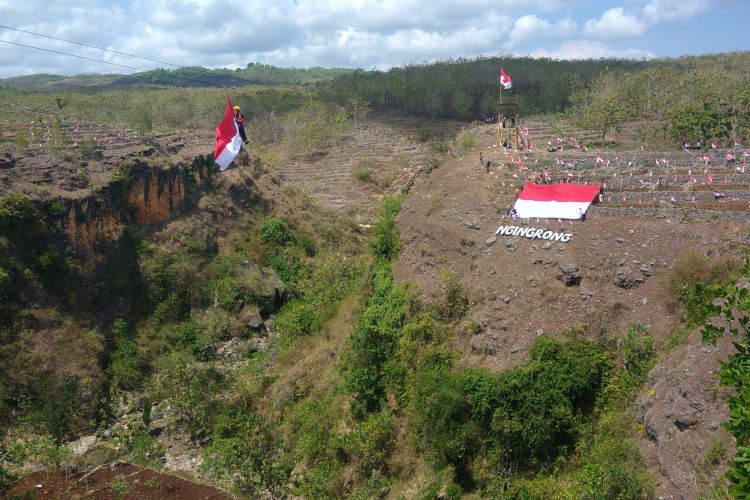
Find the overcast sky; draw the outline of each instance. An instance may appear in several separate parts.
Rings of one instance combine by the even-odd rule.
[[[504,54],[543,56],[559,59],[613,57],[646,58],[750,49],[750,0],[289,0],[267,1],[245,0],[88,0],[61,2],[34,0],[0,0],[0,24],[26,30],[177,64],[237,68],[254,61],[278,66],[382,68],[439,59]],[[82,73],[127,73],[133,70],[12,45],[0,42],[0,77],[46,72],[67,75]],[[158,64],[0,28],[0,40],[35,46],[145,69],[154,69]]]

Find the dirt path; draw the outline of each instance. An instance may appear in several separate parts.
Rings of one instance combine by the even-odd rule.
[[[72,474],[39,472],[24,477],[9,493],[9,498],[26,495],[30,498],[67,499],[71,498],[90,499],[145,500],[170,499],[193,500],[227,500],[233,498],[221,490],[174,476],[160,473],[130,464],[116,462],[110,465],[103,466],[86,473],[76,473]]]

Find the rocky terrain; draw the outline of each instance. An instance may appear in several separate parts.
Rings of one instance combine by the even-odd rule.
[[[687,152],[634,152],[590,153],[579,150],[523,154],[493,149],[494,127],[478,127],[479,143],[473,152],[449,161],[424,180],[417,181],[398,218],[405,247],[395,268],[397,276],[424,298],[435,300],[445,292],[445,273],[455,273],[472,298],[472,320],[478,327],[454,338],[465,363],[502,370],[524,362],[534,338],[544,335],[559,336],[576,325],[593,338],[605,339],[635,323],[645,324],[658,343],[666,344],[679,321],[668,308],[664,277],[676,260],[689,251],[716,258],[740,255],[748,236],[750,184],[734,163],[724,165],[724,151],[710,152],[714,163],[709,165]],[[693,332],[679,347],[664,352],[632,414],[645,427],[640,446],[655,477],[659,497],[696,498],[722,471],[703,465],[707,450],[718,442],[733,454],[733,443],[721,424],[727,417],[725,395],[713,373],[732,348],[728,340],[715,347],[701,345],[699,332]],[[505,208],[514,201],[514,188],[546,171],[551,180],[607,183],[603,202],[592,206],[586,221],[510,220]],[[548,229],[573,235],[567,243],[496,235],[497,228],[509,225]],[[726,193],[723,201],[713,200],[713,189]],[[713,175],[713,184],[706,183],[708,174]],[[738,156],[748,151],[739,147]]]
[[[294,209],[283,187],[298,185],[325,210],[353,215],[365,227],[383,194],[410,190],[398,219],[404,248],[394,268],[396,277],[429,302],[443,295],[446,272],[455,274],[472,301],[470,321],[478,325],[453,338],[463,365],[480,365],[499,371],[526,361],[530,345],[539,335],[561,336],[573,326],[592,338],[617,341],[620,333],[636,322],[647,326],[659,345],[666,346],[678,322],[665,297],[664,275],[689,250],[715,258],[738,255],[748,240],[750,216],[750,174],[725,161],[726,151],[696,152],[628,151],[586,152],[569,139],[558,139],[544,122],[529,122],[529,132],[538,148],[533,155],[493,148],[496,130],[493,126],[469,127],[453,123],[442,126],[477,134],[477,143],[463,155],[439,155],[414,137],[414,122],[390,117],[355,128],[332,147],[311,158],[293,157],[259,178],[252,177],[247,156],[221,176],[227,195],[223,200],[201,196],[208,179],[210,145],[206,139],[155,136],[144,142],[128,130],[107,130],[91,125],[63,123],[73,140],[59,153],[64,161],[45,154],[48,136],[22,154],[9,153],[0,158],[0,193],[20,190],[42,203],[58,202],[63,207],[51,222],[75,244],[82,263],[94,270],[101,256],[100,245],[117,239],[126,225],[147,226],[167,243],[183,234],[199,235],[220,229],[220,220],[271,201],[280,215]],[[726,418],[725,392],[719,388],[713,372],[732,349],[728,341],[715,347],[702,345],[696,331],[678,346],[665,348],[631,414],[643,427],[641,450],[654,475],[659,497],[696,498],[723,473],[723,467],[706,467],[705,454],[719,443],[730,457],[734,446],[721,424]],[[552,180],[607,184],[602,202],[592,207],[586,221],[510,220],[506,215],[515,187],[540,175]],[[56,488],[75,494],[110,490],[123,473],[161,486],[131,490],[137,496],[190,498],[180,480],[129,466],[106,466],[93,473],[47,478],[27,477],[15,491],[43,495],[52,480]],[[218,355],[229,371],[244,350],[265,350],[269,331],[258,309],[243,311],[242,321],[255,325],[258,335],[251,339],[232,339],[220,347]],[[196,470],[199,464],[186,439],[176,437],[165,452],[167,470]],[[571,234],[569,242],[549,242],[495,234],[502,225],[543,228]],[[88,138],[95,148],[82,176],[78,163],[64,160],[66,150],[71,155]],[[222,498],[219,493],[193,486],[197,498]],[[741,163],[748,150],[741,147],[734,152]],[[178,217],[195,206],[189,222]],[[563,148],[546,152],[545,143]],[[269,295],[278,292],[269,282]]]

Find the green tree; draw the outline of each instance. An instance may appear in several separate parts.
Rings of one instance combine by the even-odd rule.
[[[737,498],[747,498],[750,494],[750,291],[740,281],[722,293],[718,300],[703,303],[704,317],[709,318],[702,328],[703,341],[715,344],[726,335],[731,335],[737,352],[729,355],[717,373],[722,385],[733,388],[735,393],[728,397],[729,417],[726,427],[736,440],[737,452],[726,475],[730,482],[730,493]],[[742,277],[746,280],[750,279],[750,260],[746,260],[742,272]],[[721,319],[715,322],[716,317]]]
[[[593,81],[588,90],[574,98],[577,109],[577,121],[579,126],[596,131],[601,139],[601,145],[603,146],[607,134],[619,132],[622,124],[629,118],[628,108],[621,92],[622,75],[611,72],[605,72],[600,77]]]

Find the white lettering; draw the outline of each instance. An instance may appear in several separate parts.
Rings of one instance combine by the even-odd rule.
[[[506,226],[501,226],[496,230],[495,234],[497,235],[504,231],[505,227]]]
[[[562,242],[568,242],[570,239],[572,235],[573,234],[563,234],[561,239],[559,240]]]
[[[542,239],[547,240],[548,240],[552,237],[553,233],[552,231],[546,230],[542,235]]]

